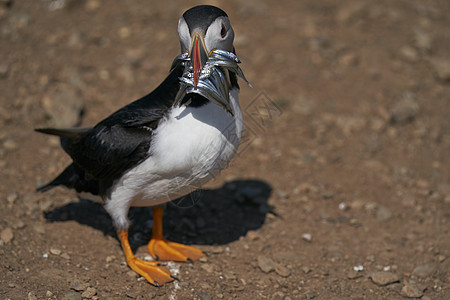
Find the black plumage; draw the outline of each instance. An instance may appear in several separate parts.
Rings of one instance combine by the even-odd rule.
[[[183,15],[183,17],[188,25],[190,33],[191,35],[194,29],[195,30],[201,29],[205,33],[210,24],[217,18],[222,16],[227,18],[227,14],[222,10],[216,7],[208,5],[200,5],[186,11]]]
[[[73,188],[79,192],[86,192],[103,195],[108,191],[115,179],[119,178],[124,172],[148,158],[153,131],[161,120],[172,106],[179,88],[179,82],[178,78],[182,75],[184,68],[181,63],[174,66],[166,79],[151,93],[127,105],[114,113],[93,127],[75,129],[35,129],[39,132],[60,136],[63,149],[68,153],[73,160],[73,164],[68,167],[53,181],[37,190],[44,191],[59,185],[63,185],[69,188]],[[206,103],[207,99],[201,102]]]

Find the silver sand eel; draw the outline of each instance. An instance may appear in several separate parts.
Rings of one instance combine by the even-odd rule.
[[[181,61],[185,66],[185,70],[183,74],[179,79],[181,84],[175,100],[175,105],[179,105],[186,94],[192,93],[196,93],[210,100],[220,106],[233,115],[229,100],[229,90],[231,85],[228,73],[226,70],[230,71],[242,78],[251,88],[251,84],[248,82],[239,66],[240,61],[234,53],[221,50],[215,50],[210,53],[207,61],[204,66],[199,77],[197,87],[195,87],[194,82],[193,68],[190,62],[189,54],[185,53],[178,55],[175,59],[172,65],[176,65]]]

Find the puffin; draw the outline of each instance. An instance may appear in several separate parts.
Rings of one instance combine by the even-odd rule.
[[[160,286],[176,279],[161,261],[193,262],[206,254],[200,250],[184,244],[169,241],[163,237],[163,211],[166,203],[191,193],[218,175],[229,163],[238,150],[243,130],[243,120],[238,98],[239,89],[238,76],[249,84],[239,66],[240,61],[237,57],[233,44],[234,32],[227,14],[220,8],[208,5],[201,5],[188,9],[178,21],[178,30],[181,52],[173,61],[168,75],[163,82],[150,93],[118,110],[94,126],[59,129],[55,128],[37,128],[37,132],[59,136],[62,149],[71,157],[72,163],[50,182],[38,188],[39,193],[62,185],[81,194],[87,193],[101,197],[115,229],[129,267],[153,285]],[[128,235],[130,224],[128,213],[130,206],[152,207],[153,213],[152,237],[147,247],[153,261],[136,258],[130,246]]]

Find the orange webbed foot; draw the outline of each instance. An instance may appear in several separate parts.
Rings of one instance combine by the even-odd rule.
[[[131,249],[128,239],[128,231],[121,231],[117,233],[121,242],[128,266],[137,273],[142,276],[150,283],[156,286],[160,286],[168,282],[173,281],[176,277],[172,276],[168,268],[164,266],[157,262],[145,261],[146,260],[137,259],[134,255]]]
[[[205,256],[204,252],[200,250],[193,247],[169,241],[165,239],[159,238],[152,238],[148,245],[148,251],[151,256],[156,260],[189,262],[191,263],[195,261],[204,256]]]
[[[156,260],[162,260],[188,262],[192,263],[194,261],[206,255],[200,250],[193,247],[169,241],[163,238],[163,222],[162,222],[164,207],[160,206],[155,206],[157,207],[153,207],[153,221],[152,238],[148,244],[148,251],[151,256]]]
[[[173,281],[175,278],[171,274],[168,268],[164,266],[157,262],[153,262],[139,259],[135,258],[130,258],[132,259],[127,259],[127,263],[130,268],[143,277],[150,283],[156,286],[160,286],[166,283]]]

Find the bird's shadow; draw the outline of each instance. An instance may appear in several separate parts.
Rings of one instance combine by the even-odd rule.
[[[237,240],[251,230],[256,230],[264,224],[267,213],[274,213],[268,202],[272,189],[270,185],[260,180],[235,180],[227,183],[216,189],[202,189],[167,204],[163,219],[165,236],[170,240],[188,244],[221,245]],[[102,231],[105,235],[116,236],[111,220],[101,203],[80,198],[80,202],[73,202],[63,206],[44,213],[44,217],[51,222],[75,221]],[[152,217],[152,208],[137,208],[131,207],[129,217],[132,223],[130,230],[130,244],[134,250],[148,242],[151,237]]]

